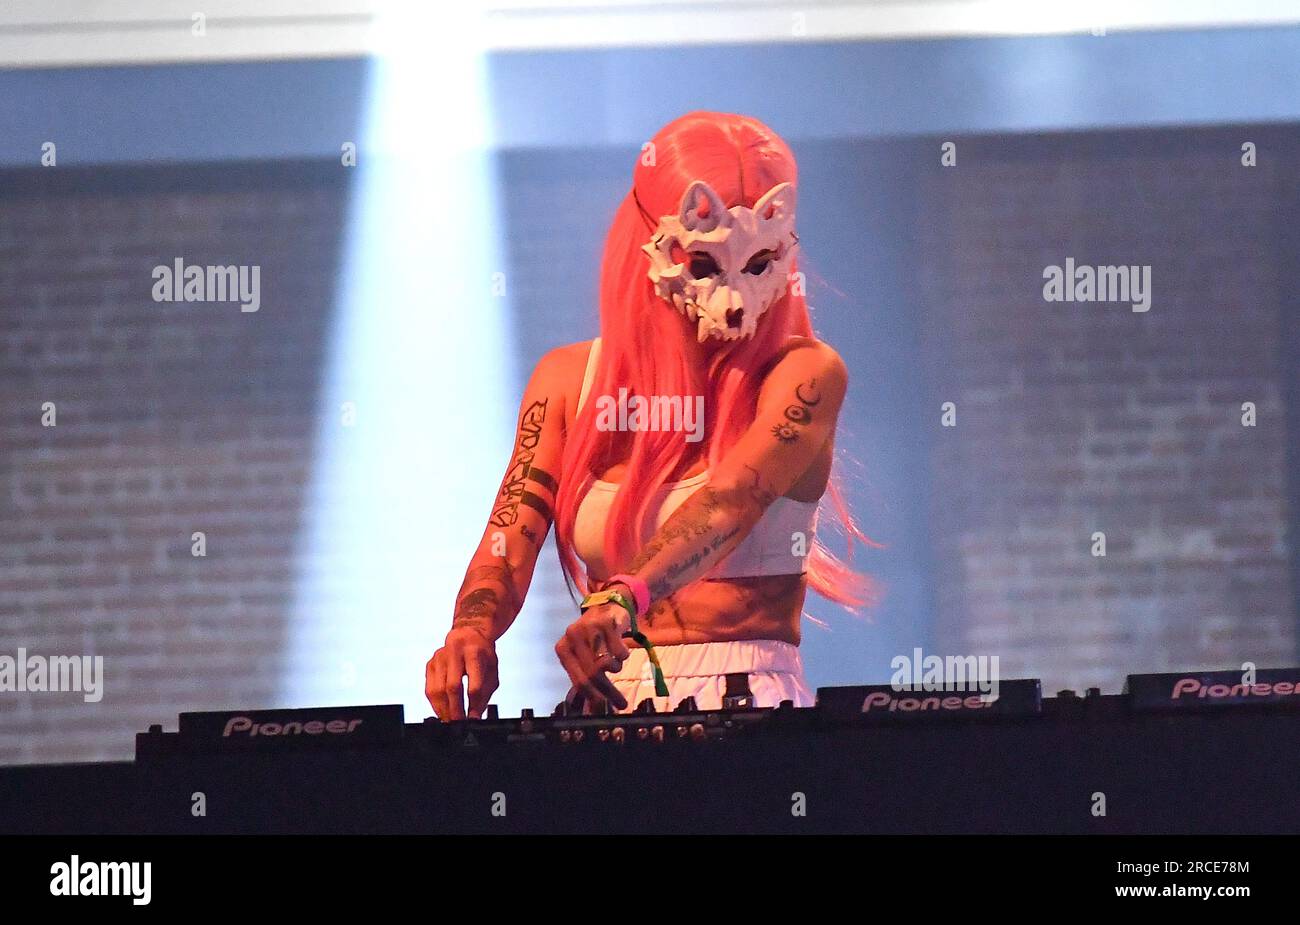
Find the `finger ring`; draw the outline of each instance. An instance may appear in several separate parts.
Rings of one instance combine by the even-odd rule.
[[[598,659],[603,659],[609,656],[608,652],[601,651],[601,652],[594,653]]]

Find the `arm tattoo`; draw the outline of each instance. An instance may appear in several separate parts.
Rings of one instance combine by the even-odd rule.
[[[817,386],[815,377],[807,383],[801,384],[795,388],[795,395],[798,401],[809,408],[815,407],[821,400],[820,392]]]
[[[501,488],[490,522],[497,527],[511,526],[518,520],[518,506],[523,503],[537,510],[548,520],[551,516],[550,507],[546,501],[535,494],[526,490],[525,483],[531,481],[554,492],[555,479],[540,469],[534,470],[532,465],[546,415],[547,399],[535,402],[522,413],[514,456]]]
[[[479,588],[463,596],[458,602],[452,624],[453,628],[470,628],[483,632],[490,630],[493,618],[499,608],[499,599],[496,591],[489,588]]]
[[[789,423],[781,423],[773,426],[771,432],[781,443],[789,443],[797,440],[799,433],[799,429]]]
[[[807,425],[813,421],[812,409],[819,404],[822,398],[815,378],[796,386],[794,392],[795,402],[787,406],[783,413],[785,421],[773,426],[771,433],[780,443],[791,443],[798,439],[800,432],[799,425]]]
[[[714,557],[721,547],[742,532],[741,524],[714,524],[714,515],[729,510],[728,502],[707,485],[688,498],[660,529],[658,533],[629,564],[629,571],[634,574],[661,555],[672,555],[671,559],[659,568],[660,573],[651,577],[649,587],[655,598],[665,597],[681,584],[677,579]]]
[[[753,483],[749,488],[750,498],[763,509],[772,504],[778,497],[776,492],[762,483],[761,474],[755,467],[746,464],[745,468],[753,475]]]
[[[500,565],[485,565],[470,569],[461,587],[461,595],[457,602],[452,624],[453,628],[471,628],[488,635],[496,619],[503,610],[508,609],[515,615],[522,606],[514,581],[514,569],[508,561],[502,559]],[[503,593],[499,594],[497,589],[481,586],[489,582],[499,585]]]
[[[654,598],[663,599],[680,587],[703,576],[742,531],[748,530],[779,495],[765,483],[759,470],[755,466],[746,465],[753,482],[736,492],[721,493],[708,486],[700,488],[681,505],[627,566],[627,571],[646,580]],[[772,433],[783,442],[791,442],[800,435],[797,425],[812,421],[812,409],[822,400],[814,379],[795,387],[796,403],[784,410],[787,422],[776,426]],[[649,575],[643,573],[654,562]]]
[[[679,627],[684,626],[680,613],[670,595],[653,602],[647,612],[643,615],[642,619],[647,626],[654,626],[656,619],[663,617],[669,617],[673,623]]]
[[[660,596],[668,594],[677,586],[675,580],[684,573],[692,570],[703,563],[726,542],[741,532],[740,524],[731,529],[724,532],[719,531],[707,540],[705,544],[692,551],[684,551],[680,557],[666,566],[662,575],[650,585],[653,593]]]

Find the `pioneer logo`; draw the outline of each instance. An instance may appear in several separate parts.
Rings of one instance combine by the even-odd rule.
[[[245,710],[180,714],[178,735],[173,738],[161,733],[151,739],[146,735],[138,737],[137,747],[166,749],[176,747],[185,751],[266,750],[308,748],[354,748],[395,745],[402,741],[404,723],[402,705],[361,705],[275,710]]]
[[[847,722],[897,722],[916,723],[975,720],[991,716],[1030,716],[1040,713],[1041,694],[1039,681],[1032,679],[1011,679],[998,681],[995,692],[987,691],[972,678],[964,685],[953,684],[931,689],[898,690],[893,684],[823,687],[817,689],[817,708],[829,719]]]
[[[223,728],[222,738],[243,737],[290,737],[302,735],[312,736],[321,735],[351,735],[363,724],[364,719],[347,719],[271,722],[257,722],[247,715],[237,715],[230,718]]]
[[[1212,700],[1249,698],[1253,697],[1268,698],[1279,696],[1291,696],[1300,693],[1300,684],[1288,681],[1250,684],[1240,683],[1203,683],[1201,679],[1194,677],[1179,677],[1173,685],[1169,696],[1170,700],[1177,701],[1185,696]]]
[[[1246,706],[1258,706],[1282,710],[1300,710],[1300,668],[1249,670],[1233,670],[1137,675],[1128,675],[1125,686],[1130,708],[1136,711],[1211,711]]]
[[[917,697],[913,696],[898,696],[885,691],[876,691],[867,695],[862,703],[861,712],[866,713],[876,712],[955,711],[965,711],[986,709],[996,702],[996,697],[990,698],[985,695],[975,694],[962,697],[954,695]]]

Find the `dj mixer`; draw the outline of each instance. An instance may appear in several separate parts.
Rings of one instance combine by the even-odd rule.
[[[1300,832],[1300,669],[1271,669],[1245,678],[1237,671],[1132,676],[1121,694],[1064,691],[1043,698],[1038,680],[1002,680],[995,694],[973,688],[907,690],[883,685],[820,688],[814,707],[753,707],[744,675],[732,677],[722,710],[700,710],[689,698],[662,714],[648,701],[627,714],[583,713],[564,703],[548,713],[503,717],[493,708],[480,720],[405,722],[400,705],[182,714],[175,732],[156,726],[138,735],[134,762],[0,769],[0,831],[78,833],[632,832],[946,833],[1247,833]]]

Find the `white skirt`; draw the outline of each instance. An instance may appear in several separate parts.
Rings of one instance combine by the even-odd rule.
[[[623,712],[630,712],[645,699],[652,699],[658,712],[670,712],[685,697],[694,697],[698,709],[721,709],[726,674],[744,672],[749,675],[749,685],[757,707],[776,707],[784,700],[791,700],[797,708],[815,705],[815,694],[807,685],[798,648],[786,642],[773,640],[747,640],[661,646],[655,647],[669,691],[669,697],[655,697],[653,668],[643,648],[634,647],[618,673],[608,675],[629,704]]]

